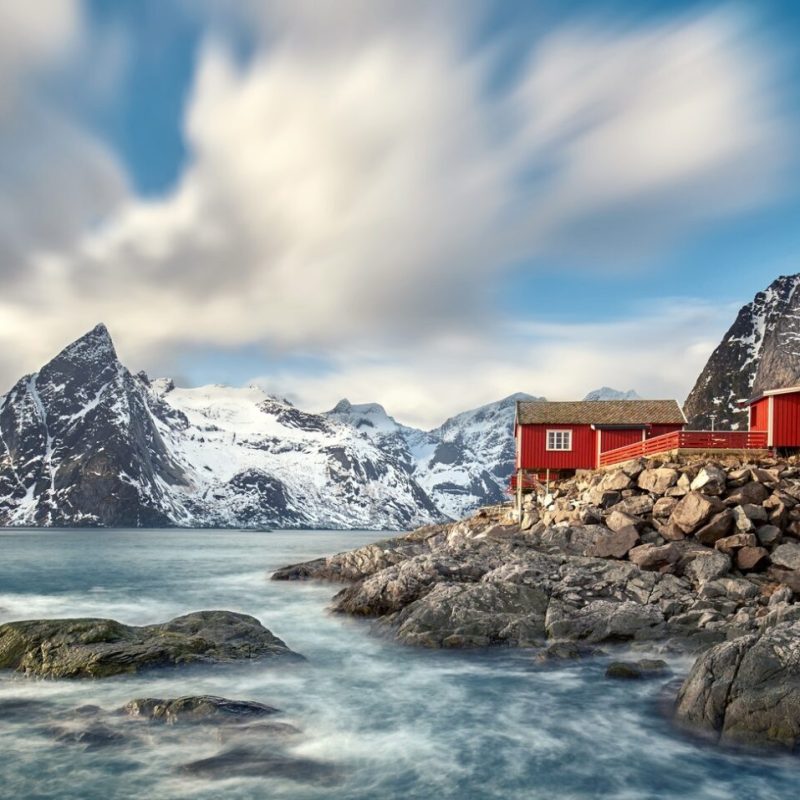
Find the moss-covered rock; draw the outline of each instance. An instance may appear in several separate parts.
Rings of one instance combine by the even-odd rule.
[[[146,626],[128,626],[114,620],[86,618],[17,621],[0,625],[0,668],[12,669],[28,675],[58,678],[99,678],[159,667],[173,667],[190,664],[213,664],[255,659],[303,659],[253,617],[228,611],[200,611],[176,618],[166,623]]]

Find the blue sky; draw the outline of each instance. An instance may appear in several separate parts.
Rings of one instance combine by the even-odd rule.
[[[378,400],[405,422],[433,425],[446,415],[518,390],[560,398],[578,397],[601,383],[681,399],[739,307],[779,275],[799,271],[800,211],[798,149],[800,6],[789,2],[710,3],[706,2],[408,3],[344,0],[330,4],[205,0],[52,0],[49,16],[0,0],[0,271],[0,392],[98,320],[106,322],[127,364],[189,384],[256,382],[307,407],[324,408],[346,394],[353,402]]]

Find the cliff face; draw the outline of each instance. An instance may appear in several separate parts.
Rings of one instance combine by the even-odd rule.
[[[105,326],[99,325],[65,349],[37,373],[23,377],[0,402],[0,524],[144,526],[163,526],[182,516],[182,510],[176,503],[172,492],[185,484],[184,469],[174,460],[159,432],[160,416],[168,418],[171,411],[147,391],[145,386],[119,362]]]
[[[800,383],[800,292],[796,291],[800,283],[800,274],[780,277],[740,310],[735,321],[709,359],[686,401],[684,409],[691,429],[706,429],[711,427],[711,414],[715,415],[716,429],[744,429],[747,425],[747,413],[736,405],[738,400],[745,399],[765,389],[786,387]]]

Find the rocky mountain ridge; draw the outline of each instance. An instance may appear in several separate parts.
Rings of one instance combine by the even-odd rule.
[[[800,274],[777,277],[766,290],[757,293],[753,300],[741,308],[734,322],[710,357],[685,402],[684,409],[691,429],[706,430],[711,429],[712,415],[716,429],[747,429],[747,411],[737,404],[765,389],[793,386],[800,382],[800,291]]]
[[[99,325],[65,349],[37,373],[23,377],[0,402],[0,525],[49,525],[370,528],[405,529],[420,524],[459,517],[483,505],[502,502],[514,459],[513,418],[516,400],[537,398],[520,393],[454,416],[435,429],[425,431],[399,424],[378,403],[352,404],[344,400],[324,414],[306,412],[256,387],[235,388],[216,385],[188,389],[176,387],[171,380],[132,373],[120,363],[106,327]]]

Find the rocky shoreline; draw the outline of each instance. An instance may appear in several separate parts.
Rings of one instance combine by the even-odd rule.
[[[677,697],[676,720],[719,741],[793,748],[800,737],[800,606],[800,468],[796,460],[745,463],[734,457],[711,461],[694,458],[669,461],[655,459],[630,462],[613,471],[584,474],[528,497],[519,523],[509,506],[494,506],[456,523],[428,527],[346,553],[284,568],[272,574],[275,580],[320,579],[348,584],[333,598],[332,611],[375,619],[377,629],[403,643],[431,647],[482,647],[499,645],[535,648],[558,655],[569,644],[589,645],[626,643],[653,651],[701,654]]]

